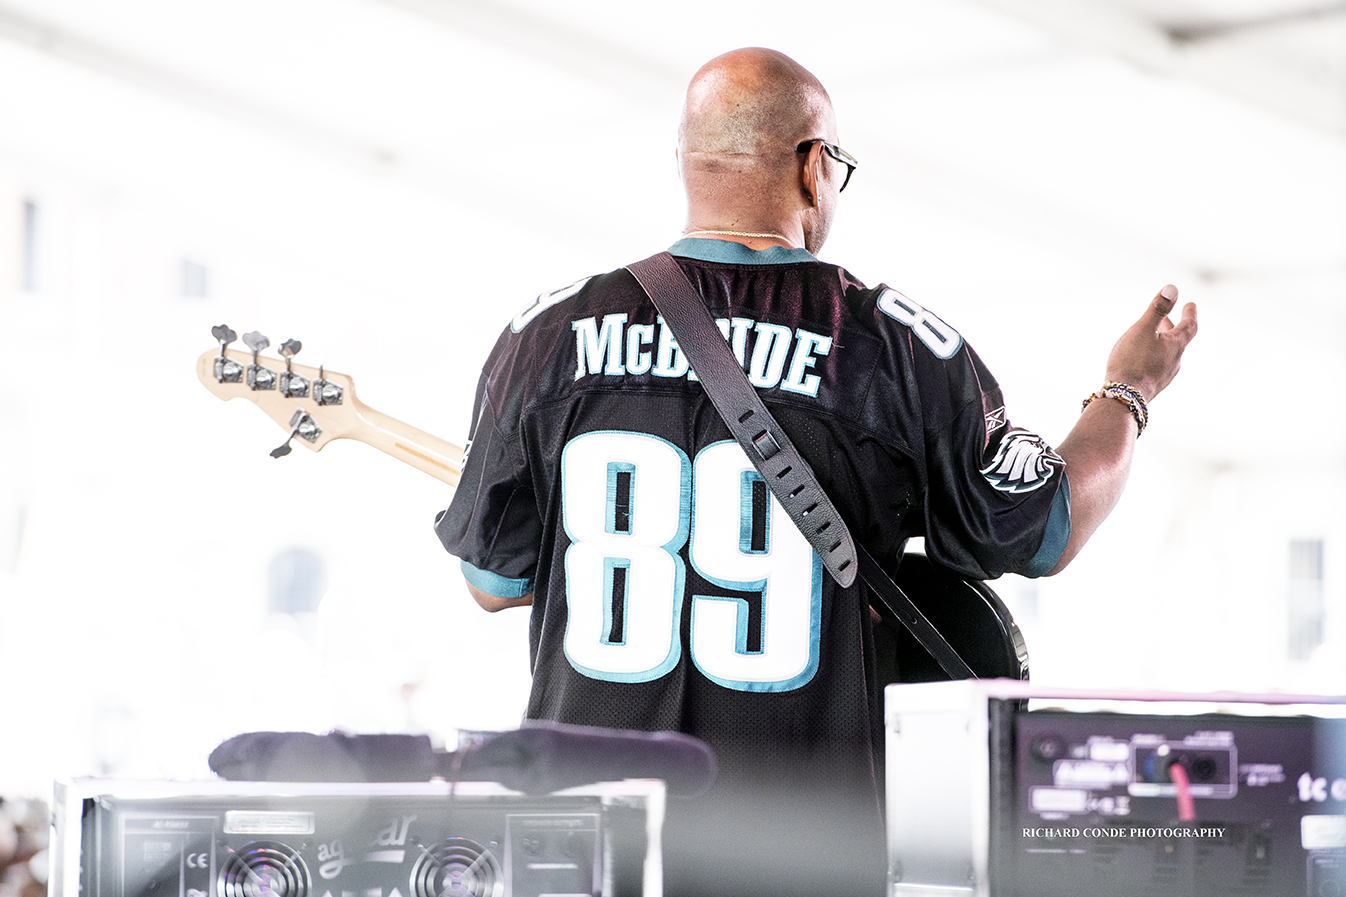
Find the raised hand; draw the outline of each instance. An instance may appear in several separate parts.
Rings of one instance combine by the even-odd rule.
[[[1188,302],[1183,308],[1180,320],[1175,324],[1167,317],[1177,303],[1178,291],[1174,285],[1166,285],[1156,296],[1145,312],[1120,338],[1109,353],[1105,380],[1129,384],[1139,390],[1147,401],[1152,400],[1169,385],[1178,372],[1183,353],[1198,331],[1196,305]]]

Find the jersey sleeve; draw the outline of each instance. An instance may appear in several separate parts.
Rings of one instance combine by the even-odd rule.
[[[1070,530],[1069,488],[1062,459],[1039,435],[1009,423],[1000,388],[970,346],[966,346],[945,364],[946,391],[940,390],[939,400],[948,401],[947,413],[927,417],[938,425],[925,433],[928,486],[926,517],[926,545],[932,557],[977,577],[993,578],[1007,572],[1037,577],[1050,572],[1062,555]]]
[[[436,516],[435,531],[448,551],[461,560],[463,573],[470,583],[486,593],[503,597],[519,597],[533,591],[542,527],[526,456],[517,427],[509,428],[498,418],[497,403],[491,395],[489,369],[479,384],[465,463],[460,480],[448,509]]]

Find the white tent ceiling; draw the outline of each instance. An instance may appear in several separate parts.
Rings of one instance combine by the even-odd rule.
[[[1323,228],[1260,227],[1212,201],[1254,191],[1247,208],[1303,217],[1309,197],[1340,191],[1340,143],[1346,136],[1346,4],[1318,0],[918,0],[900,3],[771,4],[686,3],[671,7],[593,0],[557,5],[527,0],[305,0],[177,3],[160,0],[6,0],[0,7],[0,35],[205,113],[226,117],[336,159],[527,220],[554,214],[600,227],[634,211],[627,178],[655,166],[662,177],[636,183],[641,192],[667,187],[669,136],[682,86],[701,60],[740,43],[765,44],[789,51],[823,76],[843,113],[843,135],[861,157],[871,193],[926,179],[988,206],[1034,206],[1063,231],[1089,222],[1149,253],[1207,272],[1341,264],[1341,232]],[[1154,217],[1165,195],[1207,207],[1175,233]],[[658,159],[641,158],[647,140],[659,142]]]

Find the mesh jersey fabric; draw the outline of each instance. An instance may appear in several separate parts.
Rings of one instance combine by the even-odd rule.
[[[723,424],[647,297],[628,271],[619,269],[540,297],[517,315],[495,344],[478,386],[467,460],[453,502],[435,523],[438,535],[475,585],[494,595],[534,594],[529,633],[533,678],[527,716],[602,727],[683,731],[710,743],[720,763],[720,793],[731,803],[773,794],[814,815],[833,806],[839,819],[867,818],[881,831],[882,697],[876,685],[867,586],[837,587],[784,514],[772,512],[760,479]],[[923,536],[932,559],[972,577],[1044,572],[1058,559],[1068,525],[1061,460],[1034,435],[1009,425],[998,385],[968,344],[942,320],[887,286],[868,288],[847,272],[800,250],[753,251],[739,244],[685,238],[670,249],[701,294],[773,415],[789,433],[859,540],[882,562],[896,564],[909,537]]]

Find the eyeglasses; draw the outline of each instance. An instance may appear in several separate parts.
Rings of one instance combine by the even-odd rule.
[[[847,167],[846,175],[839,192],[844,191],[854,171],[858,166],[858,160],[853,156],[835,144],[827,142],[821,138],[813,138],[800,143],[797,148],[798,153],[807,153],[814,143],[820,143],[829,156]]]

